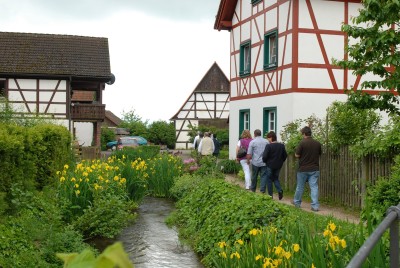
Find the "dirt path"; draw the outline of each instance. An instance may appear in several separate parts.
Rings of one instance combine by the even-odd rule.
[[[301,209],[309,212],[316,213],[327,216],[332,216],[335,218],[353,223],[358,224],[360,219],[358,214],[357,216],[356,213],[350,213],[341,208],[329,206],[321,204],[318,212],[311,212],[311,203],[303,201],[302,204]],[[233,175],[227,174],[225,178],[226,181],[244,188],[244,181]],[[273,196],[275,197],[274,201],[282,203],[287,205],[292,206],[293,196],[284,196],[282,200],[278,200],[277,196]]]
[[[317,212],[311,212],[311,206],[310,202],[303,201],[302,204],[301,209],[309,212],[316,213],[327,216],[333,216],[333,217],[344,221],[348,221],[355,224],[359,223],[360,219],[359,215],[356,212],[352,213],[344,210],[343,208],[331,206],[328,206],[324,204],[320,204],[319,211]],[[234,175],[228,174],[224,177],[226,181],[244,188],[244,181],[240,179]],[[190,154],[191,150],[180,150],[178,151],[176,150],[171,153],[178,155],[183,159],[191,158]],[[274,201],[282,203],[287,205],[292,206],[293,196],[284,196],[282,200],[278,200],[277,195],[274,200]]]

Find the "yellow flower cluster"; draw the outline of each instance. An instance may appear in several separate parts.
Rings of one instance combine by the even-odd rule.
[[[278,230],[274,227],[270,227],[263,231],[255,228],[249,231],[249,235],[258,239],[253,241],[254,243],[247,246],[242,239],[239,239],[234,242],[233,248],[230,248],[228,244],[224,241],[219,242],[218,246],[220,250],[219,254],[223,259],[227,259],[228,253],[230,252],[229,256],[231,260],[239,260],[243,257],[248,258],[249,254],[257,253],[257,251],[262,251],[262,253],[258,252],[259,254],[253,255],[256,263],[262,261],[261,266],[265,268],[268,267],[273,267],[286,266],[289,259],[296,253],[300,251],[300,247],[299,244],[288,245],[287,241],[283,240],[279,242],[277,246],[272,245],[273,241],[276,241],[276,235]],[[260,244],[264,244],[266,248],[256,248]],[[261,241],[268,237],[267,241],[261,242]],[[267,256],[264,256],[265,252]]]
[[[323,233],[323,236],[328,238],[328,241],[327,248],[328,246],[333,250],[339,249],[339,247],[344,248],[348,247],[347,246],[347,244],[345,240],[344,239],[340,239],[337,235],[333,234],[336,229],[336,225],[332,222],[330,221],[327,226]]]
[[[93,188],[95,192],[107,189],[109,187],[125,187],[126,179],[121,176],[120,172],[121,168],[124,164],[122,161],[114,157],[110,157],[107,162],[96,160],[88,161],[84,160],[76,165],[74,169],[70,169],[69,165],[64,165],[63,171],[58,171],[59,181],[61,190],[69,197],[69,193],[73,193],[77,196]]]
[[[131,163],[131,167],[133,170],[143,172],[143,174],[142,174],[144,178],[148,178],[149,176],[146,171],[147,171],[147,167],[148,169],[146,162],[140,158],[137,159]]]

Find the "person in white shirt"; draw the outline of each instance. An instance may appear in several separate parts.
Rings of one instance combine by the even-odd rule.
[[[198,151],[201,156],[212,155],[214,151],[215,148],[213,140],[210,138],[210,134],[209,132],[205,132],[204,134],[204,138],[202,139],[201,140],[198,149]]]

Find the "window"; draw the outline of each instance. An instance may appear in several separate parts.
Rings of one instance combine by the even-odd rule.
[[[251,0],[252,5],[254,5],[262,1],[263,0]]]
[[[276,133],[277,133],[276,124],[277,119],[276,112],[276,107],[272,107],[268,108],[264,108],[263,123],[264,132],[265,134],[269,132],[269,131],[273,131]]]
[[[244,110],[240,110],[239,115],[239,138],[242,133],[242,131],[246,129],[250,130],[250,110],[248,109]]]
[[[248,42],[244,43],[240,46],[240,66],[239,75],[241,76],[245,76],[250,74],[251,62],[251,45],[249,40]]]
[[[278,39],[277,30],[273,30],[275,31],[270,32],[265,35],[264,44],[264,70],[275,69],[277,66],[278,61],[277,57],[278,47]]]
[[[5,80],[1,80],[0,78],[0,98],[6,97],[5,96],[5,86],[6,82]]]

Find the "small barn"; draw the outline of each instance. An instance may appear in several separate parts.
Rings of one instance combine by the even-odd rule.
[[[192,144],[189,137],[190,126],[198,126],[202,125],[207,126],[214,126],[218,128],[228,128],[230,89],[230,82],[217,63],[214,63],[204,76],[190,95],[179,110],[170,120],[174,122],[176,131],[176,149],[190,149]]]

